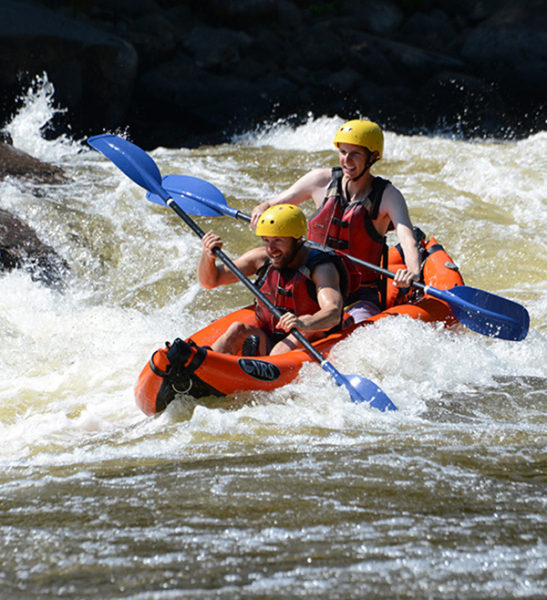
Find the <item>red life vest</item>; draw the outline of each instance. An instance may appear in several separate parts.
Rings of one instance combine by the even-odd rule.
[[[364,199],[348,204],[342,192],[342,181],[343,173],[341,167],[333,167],[332,172],[332,179],[327,189],[325,198],[320,208],[313,214],[308,223],[308,238],[374,264],[380,265],[385,251],[386,243],[385,236],[379,234],[372,223],[377,217],[384,190],[390,182],[380,177],[374,177],[371,191],[368,196]],[[361,275],[361,285],[375,283],[379,280],[378,274],[360,265],[355,265]]]
[[[317,297],[315,286],[311,278],[314,268],[320,264],[331,261],[337,267],[340,277],[340,288],[344,297],[347,293],[348,287],[348,275],[339,257],[312,248],[304,265],[298,269],[273,269],[268,259],[258,271],[258,278],[255,284],[266,297],[283,313],[290,311],[297,315],[312,314],[320,310]],[[259,326],[272,335],[276,330],[277,319],[258,299],[255,304],[255,311]]]

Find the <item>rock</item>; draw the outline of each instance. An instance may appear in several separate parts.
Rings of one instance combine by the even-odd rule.
[[[138,62],[137,54],[132,45],[122,39],[99,30],[84,22],[61,15],[36,5],[17,0],[4,0],[0,5],[0,89],[4,98],[11,93],[13,101],[24,79],[27,85],[35,76],[47,72],[48,79],[54,84],[56,101],[70,108],[70,121],[76,129],[94,128],[99,121],[105,128],[116,128],[126,117],[127,108],[131,100]]]
[[[307,119],[310,112],[351,118],[364,113],[404,132],[424,131],[441,123],[443,128],[476,135],[525,135],[545,128],[546,66],[545,0],[422,0],[418,2],[371,0],[365,3],[352,0],[212,0],[208,2],[169,0],[101,0],[78,2],[71,0],[4,0],[0,5],[0,119],[8,120],[18,94],[33,76],[45,72],[55,86],[55,101],[68,110],[64,119],[72,128],[61,132],[77,136],[125,129],[136,143],[149,150],[157,145],[188,146],[226,141],[236,131],[253,128],[273,118]]]
[[[446,52],[446,48],[450,45],[450,40],[455,40],[457,36],[457,31],[447,14],[443,11],[435,10],[430,13],[416,13],[409,18],[401,29],[401,35],[405,42],[430,49],[439,52]]]
[[[58,289],[63,289],[65,279],[69,272],[68,263],[58,255],[52,247],[42,242],[32,228],[7,211],[0,208],[0,271],[10,271],[17,268],[25,270],[29,272],[33,281],[37,281]]]
[[[399,30],[404,18],[403,13],[400,7],[393,3],[379,0],[370,0],[366,2],[357,2],[354,0],[343,0],[341,3],[341,10],[342,14],[361,19],[360,25],[366,30],[378,35],[390,36]]]
[[[520,3],[507,3],[504,7],[467,34],[463,41],[461,55],[465,61],[473,61],[480,76],[493,78],[504,91],[506,97],[522,102],[531,95],[547,99],[547,31],[544,26],[547,21],[547,4],[541,0]]]
[[[251,47],[252,39],[248,34],[223,28],[197,27],[184,37],[182,44],[184,48],[192,57],[196,66],[207,71],[215,70],[221,68],[225,69],[232,63],[239,62],[241,55],[241,50]]]
[[[7,176],[22,177],[30,177],[37,182],[46,183],[58,183],[67,180],[61,168],[42,161],[31,156],[22,151],[17,149],[10,145],[0,142],[0,178],[2,179]]]
[[[68,263],[58,255],[52,247],[42,242],[33,229],[8,211],[0,208],[0,271],[10,271],[17,268],[27,270],[34,281],[38,281],[57,289],[63,289],[66,276],[70,273]],[[66,178],[61,168],[35,158],[5,143],[0,143],[0,179],[10,176],[20,178],[30,178],[33,182],[43,184],[58,184],[64,182]]]
[[[209,0],[207,9],[212,18],[216,23],[220,23],[237,28],[244,26],[251,26],[274,18],[276,14],[276,0]]]

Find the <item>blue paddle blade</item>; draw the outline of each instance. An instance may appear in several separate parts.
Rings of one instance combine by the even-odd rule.
[[[112,134],[103,134],[88,138],[87,142],[92,147],[103,154],[136,183],[147,190],[154,190],[161,194],[161,174],[154,160],[145,152],[141,148],[126,140]]]
[[[355,403],[367,403],[373,408],[375,408],[383,412],[387,410],[398,410],[390,399],[375,383],[368,379],[357,375],[346,375],[342,374],[330,363],[326,359],[320,362],[322,368],[332,376],[338,385],[346,388],[350,395],[351,401]]]
[[[226,206],[226,202],[221,192],[212,184],[199,178],[185,175],[166,175],[162,181],[162,186],[169,194],[173,198],[174,202],[188,214],[199,216],[224,216],[224,213],[220,211],[217,207]],[[152,192],[148,192],[145,197],[150,201],[159,204],[164,205],[165,203],[160,196]]]
[[[529,330],[529,315],[525,307],[515,302],[488,292],[468,286],[458,286],[448,290],[442,290],[447,297],[438,296],[450,303],[454,316],[465,325],[477,332],[492,337],[516,341],[524,340]]]
[[[388,396],[372,381],[358,375],[345,375],[350,386],[346,386],[350,393],[351,399],[354,403],[358,403],[367,402],[371,408],[375,408],[381,411],[396,411],[397,408]]]

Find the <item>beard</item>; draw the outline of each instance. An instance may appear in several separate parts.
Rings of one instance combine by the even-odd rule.
[[[293,261],[301,246],[298,240],[292,238],[291,242],[291,246],[287,252],[280,257],[276,257],[276,262],[271,263],[273,268],[280,270],[287,268],[289,264]],[[269,255],[270,261],[272,261],[272,257]]]

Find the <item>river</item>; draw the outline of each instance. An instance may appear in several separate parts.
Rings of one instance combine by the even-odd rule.
[[[138,374],[155,349],[178,336],[185,337],[218,316],[252,299],[241,284],[206,292],[196,284],[195,271],[201,242],[171,210],[146,201],[144,192],[83,140],[45,139],[41,133],[55,113],[50,86],[31,91],[7,128],[19,149],[63,167],[70,182],[47,186],[10,178],[0,182],[0,207],[18,214],[67,260],[72,270],[65,292],[48,289],[19,270],[0,277],[0,532],[0,598],[266,599],[449,598],[543,598],[547,592],[546,462],[547,298],[547,131],[517,141],[463,140],[453,135],[406,136],[386,131],[385,158],[374,169],[404,191],[413,222],[441,242],[460,268],[466,283],[525,304],[531,316],[530,333],[519,343],[488,338],[470,331],[456,332],[399,317],[359,330],[330,355],[337,369],[374,379],[399,408],[399,412],[383,413],[349,402],[344,388],[337,388],[315,362],[306,365],[297,381],[273,393],[241,393],[225,400],[177,401],[156,418],[145,417],[135,405],[133,392]],[[254,204],[279,192],[312,167],[334,165],[338,159],[331,140],[343,118],[312,117],[296,128],[283,121],[240,135],[227,144],[190,149],[156,148],[150,152],[163,174],[180,173],[204,178],[219,187],[230,205],[250,213]],[[257,243],[252,230],[244,223],[222,217],[197,219],[202,228],[222,234],[227,254],[233,257]]]

